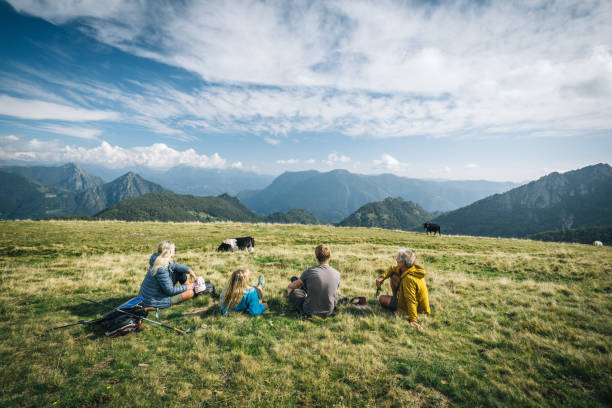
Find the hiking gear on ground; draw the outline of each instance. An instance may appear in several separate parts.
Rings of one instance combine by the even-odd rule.
[[[167,328],[173,330],[182,335],[189,333],[196,330],[195,325],[185,330],[182,330],[147,318],[136,315],[124,310],[120,309],[121,307],[119,307],[112,310],[136,318]],[[81,299],[109,308],[111,307],[103,303],[99,302],[83,297]],[[141,303],[144,299],[136,297],[132,299],[124,304],[124,305],[136,299],[138,299]]]
[[[142,303],[143,299],[137,297],[131,299],[119,306],[114,310],[97,319],[87,320],[81,320],[77,322],[52,328],[47,330],[53,330],[61,328],[69,327],[80,324],[89,325],[94,325],[98,324],[105,330],[105,336],[114,337],[126,334],[141,327],[142,319],[147,315],[148,311]],[[127,315],[123,312],[128,312],[132,315]]]
[[[261,274],[258,279],[258,285],[262,287],[263,288],[265,284],[265,278],[263,274]]]
[[[350,303],[354,305],[364,305],[366,302],[366,297],[360,296],[355,296],[351,298]]]
[[[103,316],[100,324],[105,331],[105,335],[109,337],[115,337],[124,335],[139,329],[142,323],[142,319],[146,317],[148,313],[143,304],[143,299],[136,297],[129,300]]]

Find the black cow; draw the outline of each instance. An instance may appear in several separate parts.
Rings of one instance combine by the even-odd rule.
[[[437,232],[440,236],[441,234],[440,227],[438,224],[428,223],[424,223],[424,227],[426,230],[427,235],[429,235],[430,231],[431,233],[432,231],[434,236],[436,233]]]
[[[253,237],[242,237],[238,238],[232,238],[224,240],[217,249],[217,252],[234,252],[240,250],[246,250],[249,252],[253,252],[255,243]]]

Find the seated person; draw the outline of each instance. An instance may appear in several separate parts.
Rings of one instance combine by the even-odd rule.
[[[191,269],[187,266],[172,262],[169,267],[171,272],[171,276],[172,284],[175,285],[178,283],[183,284],[187,281],[187,273],[191,278],[195,282],[197,278]],[[157,252],[152,254],[150,258],[149,263],[150,267],[152,267],[157,257],[162,253],[163,249],[169,246],[169,245],[173,245],[172,242],[166,240],[159,243],[158,246]]]
[[[287,288],[287,292],[292,308],[302,314],[309,316],[316,316],[324,318],[330,316],[335,310],[336,303],[338,299],[338,291],[340,283],[340,273],[328,264],[331,257],[331,253],[328,245],[318,245],[315,250],[315,254],[318,264],[305,270],[302,274],[300,278],[293,279]]]
[[[157,256],[148,271],[141,285],[138,296],[144,298],[144,303],[147,307],[162,308],[166,308],[172,305],[180,303],[193,297],[201,291],[198,287],[194,288],[194,284],[181,284],[174,287],[172,283],[172,268],[187,273],[191,270],[181,265],[173,263],[173,258],[175,254],[175,246],[173,242],[165,241],[160,244],[162,248],[161,253]],[[198,282],[204,280],[196,278]]]
[[[238,269],[232,273],[226,286],[220,296],[220,303],[222,315],[227,316],[233,311],[248,312],[252,316],[260,315],[269,308],[267,303],[260,303],[263,296],[262,292],[265,282],[264,276],[260,275],[258,281],[258,285],[254,287],[249,286],[250,271],[247,269]]]
[[[430,308],[428,298],[428,290],[424,279],[425,273],[425,269],[421,266],[415,263],[416,257],[412,251],[405,249],[399,249],[396,259],[396,266],[389,267],[380,277],[376,279],[376,285],[379,289],[386,278],[390,278],[390,285],[393,295],[380,295],[379,300],[380,304],[384,307],[395,311],[397,315],[409,317],[410,325],[422,331],[422,327],[418,323],[417,314],[420,313],[430,314]]]

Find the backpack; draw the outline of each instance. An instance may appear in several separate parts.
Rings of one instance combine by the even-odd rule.
[[[101,318],[99,323],[104,330],[107,337],[115,337],[124,335],[139,329],[142,323],[142,318],[146,317],[148,313],[143,304],[144,299],[140,297],[136,297],[129,300],[112,311],[106,314]]]

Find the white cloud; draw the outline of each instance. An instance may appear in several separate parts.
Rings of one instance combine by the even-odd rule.
[[[54,133],[76,137],[78,138],[96,140],[102,133],[102,131],[98,129],[75,127],[61,126],[51,125],[41,126],[41,129]]]
[[[479,167],[479,165],[474,163],[470,163],[465,166],[465,167],[469,169],[475,169]]]
[[[0,95],[0,115],[12,116],[17,118],[39,120],[47,119],[79,122],[90,121],[116,120],[120,117],[116,112],[93,110],[79,108],[37,100],[15,98],[7,95]]]
[[[389,154],[385,153],[381,155],[380,159],[374,160],[373,161],[374,166],[385,171],[398,172],[405,168],[406,164],[401,162],[394,157]]]
[[[331,167],[340,164],[348,163],[351,159],[349,157],[342,155],[338,155],[336,152],[329,154],[326,161],[325,162],[326,165]]]
[[[268,137],[267,136],[264,140],[268,143],[272,145],[277,145],[281,143],[280,140],[275,139]]]
[[[278,164],[282,164],[284,165],[288,164],[291,165],[299,163],[299,160],[295,159],[288,159],[286,160],[276,160],[277,165]]]
[[[13,134],[0,138],[0,160],[19,160],[54,163],[62,163],[76,161],[83,163],[94,164],[109,168],[121,168],[131,166],[144,166],[155,169],[167,169],[174,166],[181,165],[204,168],[225,168],[226,160],[222,158],[216,153],[210,156],[197,154],[193,148],[182,151],[175,150],[162,143],[156,143],[150,146],[143,146],[128,148],[112,145],[104,141],[97,147],[89,148],[64,145],[57,140],[49,141],[42,141],[37,139],[23,140]]]
[[[242,169],[243,167],[243,163],[239,161],[240,162],[235,162],[231,164],[231,168],[233,168]]]
[[[314,159],[309,159],[304,162],[307,164],[312,164],[316,163],[316,160]]]
[[[191,124],[205,131],[229,132],[244,131],[265,135],[285,135],[291,132],[334,132],[363,137],[404,137],[422,134],[443,137],[473,134],[488,136],[526,134],[560,136],[612,129],[612,1],[483,2],[455,1],[433,5],[426,2],[362,1],[316,2],[255,2],[247,1],[166,3],[142,2],[61,0],[56,2],[23,0],[10,2],[18,9],[60,24],[73,19],[90,35],[125,51],[195,72],[208,82],[228,85],[181,92],[165,84],[143,84],[140,95],[109,87],[89,87],[91,97],[120,102],[123,112],[136,113],[138,122],[157,132],[186,137],[180,129]],[[20,109],[17,117],[30,118],[39,114]],[[60,115],[60,105],[45,109]],[[275,144],[279,139],[269,138],[268,143]]]

